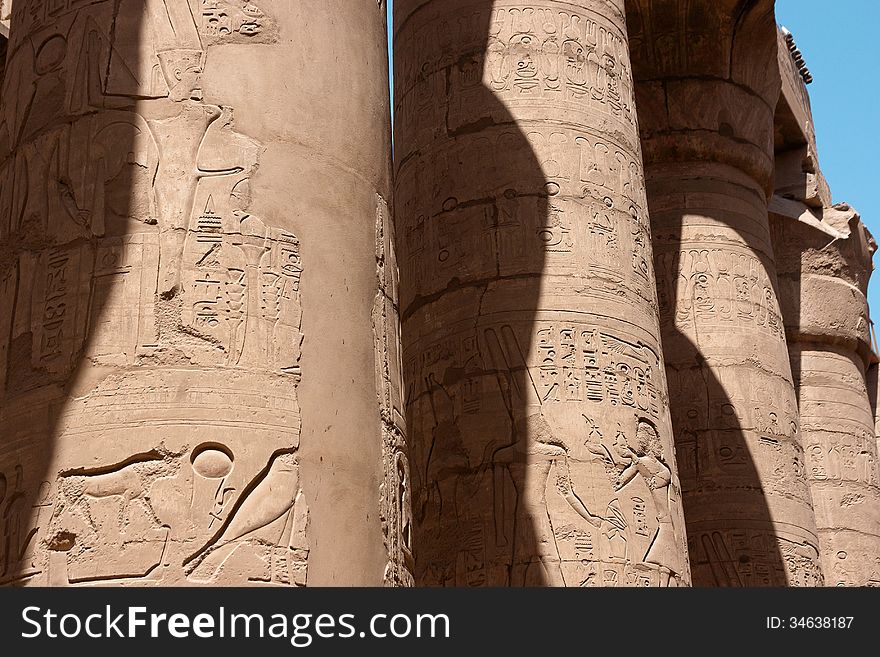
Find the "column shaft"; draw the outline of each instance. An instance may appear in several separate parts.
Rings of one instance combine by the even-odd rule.
[[[873,429],[873,419],[864,383],[864,364],[853,354],[806,343],[792,345],[792,363],[799,389],[801,420],[808,472],[819,534],[823,569],[830,585],[851,586],[880,586],[880,483],[878,479],[876,442]]]
[[[395,6],[396,220],[400,244],[404,369],[415,488],[416,582],[431,585],[676,585],[689,579],[656,307],[656,294],[623,7],[618,0],[545,1],[526,4],[505,0],[398,0]]]
[[[843,205],[814,212],[793,201],[782,202],[777,198],[771,215],[783,302],[782,307],[789,341],[791,364],[798,395],[808,478],[815,511],[823,570],[830,586],[880,586],[880,485],[874,415],[865,369],[873,356],[866,294],[876,245],[854,211]],[[788,208],[803,212],[797,217],[779,213]]]
[[[389,140],[384,3],[367,0],[337,3],[164,0],[56,1],[15,0],[0,127],[0,370],[2,581],[62,585],[237,585],[374,584],[407,580],[401,538],[407,516],[400,501],[406,494],[396,353],[393,260],[388,227]]]
[[[806,585],[821,583],[816,532],[802,449],[797,405],[779,306],[775,267],[767,216],[767,190],[772,174],[773,119],[779,85],[772,1],[737,2],[657,3],[634,0],[627,2],[658,279],[663,334],[694,584],[707,586]]]

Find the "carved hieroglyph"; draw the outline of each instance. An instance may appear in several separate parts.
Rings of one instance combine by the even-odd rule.
[[[332,12],[295,3],[230,0],[16,0],[0,128],[0,328],[0,374],[3,384],[0,459],[0,583],[163,585],[304,585],[311,577],[312,532],[333,545],[333,535],[354,535],[328,552],[352,553],[350,570],[320,565],[319,582],[376,583],[382,579],[380,495],[382,409],[376,394],[369,300],[379,286],[371,243],[382,194],[387,196],[387,127],[366,128],[335,150],[332,140],[308,141],[319,132],[339,133],[331,119],[314,116],[299,133],[297,105],[322,92],[319,77],[305,78],[300,46],[291,41],[291,29],[306,25],[315,39],[334,32]],[[348,413],[320,382],[304,383],[300,367],[308,359],[314,367],[334,353],[326,372],[363,422],[344,429],[331,426]],[[346,8],[358,22],[372,27],[357,39],[382,55],[382,16],[373,0],[363,0]],[[351,83],[351,93],[361,97],[351,127],[387,112],[387,99]],[[352,455],[351,480],[342,487],[321,481],[321,462],[332,468],[344,446]],[[314,273],[311,296],[303,290],[310,247],[317,262],[345,261]],[[343,319],[350,311],[352,319],[335,333],[321,329],[304,343],[305,326]],[[329,521],[310,527],[310,505],[319,497]],[[337,62],[339,79],[360,80],[359,73]],[[299,445],[305,430],[315,437],[309,455]],[[282,70],[290,76],[289,85],[265,84]],[[341,231],[357,234],[356,246],[335,236]],[[351,527],[365,517],[369,529]],[[382,291],[392,297],[393,280]]]
[[[302,497],[297,454],[300,421],[296,393],[299,376],[301,254],[299,240],[276,219],[250,214],[250,180],[259,163],[260,143],[235,130],[232,108],[212,103],[200,89],[208,45],[241,39],[241,22],[224,32],[213,28],[211,14],[222,3],[121,2],[17,2],[0,132],[7,154],[2,179],[4,308],[10,310],[0,366],[5,378],[3,467],[8,484],[5,514],[3,578],[61,585],[85,583],[305,583],[309,547],[305,535],[308,511]],[[273,21],[250,4],[251,30],[272,32]],[[39,471],[49,452],[52,466]]]
[[[681,476],[694,585],[711,586],[816,585],[822,578],[796,400],[781,314],[767,212],[767,191],[773,168],[773,119],[779,88],[773,3],[768,0],[749,3],[681,0],[660,4],[646,0],[627,3],[656,262],[663,338]]]
[[[866,367],[872,352],[866,293],[872,258],[876,245],[855,211],[844,205],[813,212],[801,202],[775,198],[771,208],[774,243],[778,258],[782,305],[790,346],[792,368],[798,391],[806,465],[818,527],[823,570],[829,586],[880,586],[880,480],[874,418],[866,380]]]
[[[396,225],[400,258],[404,369],[411,452],[417,584],[465,586],[544,584],[578,586],[668,586],[690,581],[657,318],[651,247],[622,2],[492,2],[481,0],[398,0],[395,6]]]
[[[414,564],[413,543],[412,492],[407,448],[403,398],[398,287],[398,272],[391,216],[386,202],[380,197],[377,201],[376,234],[376,261],[379,286],[373,310],[373,327],[376,351],[377,375],[377,387],[382,425],[382,448],[383,480],[381,488],[381,513],[383,525],[383,535],[388,557],[383,579],[386,586],[412,586]]]

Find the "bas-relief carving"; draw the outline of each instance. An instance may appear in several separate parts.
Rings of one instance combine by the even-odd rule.
[[[274,20],[255,4],[249,0],[200,0],[201,24],[207,45],[215,43],[267,43],[277,39],[277,26]]]
[[[48,582],[53,585],[107,583],[152,585],[188,582],[221,585],[262,582],[283,585],[305,585],[308,544],[305,538],[307,512],[299,487],[298,465],[293,452],[280,453],[253,481],[236,472],[236,457],[225,445],[209,442],[181,455],[158,450],[132,456],[127,463],[97,469],[62,472],[57,483],[57,499],[44,540],[48,551]]]
[[[706,371],[710,364],[691,367],[680,365],[666,367],[676,438],[676,454],[684,494],[702,517],[689,519],[690,556],[695,580],[703,585],[724,586],[754,586],[817,585],[823,582],[819,564],[819,543],[811,528],[798,526],[793,517],[783,522],[772,522],[772,528],[727,528],[711,519],[711,506],[729,504],[730,511],[715,511],[718,518],[734,511],[736,494],[751,491],[759,481],[761,486],[754,494],[809,508],[812,502],[807,476],[808,455],[804,452],[797,401],[789,385],[783,379],[750,367],[725,366]]]
[[[874,389],[869,392],[865,366],[872,361],[866,293],[875,246],[852,208],[844,205],[824,208],[817,223],[806,206],[789,201],[791,212],[770,215],[774,233],[774,245],[784,289],[790,290],[783,306],[790,343],[789,351],[800,404],[807,473],[815,512],[823,571],[830,586],[877,586],[880,582],[880,482],[878,478],[875,421],[873,407]],[[776,198],[773,206],[783,208]]]
[[[701,332],[736,328],[740,330],[758,330],[781,342],[785,341],[785,332],[774,286],[763,263],[746,249],[716,248],[705,248],[701,245],[690,245],[688,249],[673,253],[666,251],[657,254],[658,288],[661,322],[665,326],[672,323],[681,331],[694,334],[693,338],[699,341]],[[700,330],[693,328],[699,323]]]
[[[51,514],[51,504],[49,498],[50,483],[42,482],[36,487],[37,493],[34,503],[30,506],[26,488],[32,483],[25,480],[24,471],[22,465],[16,465],[10,472],[0,472],[0,584],[14,583],[25,580],[39,573],[34,555],[37,547],[37,533]]]
[[[809,495],[804,478],[804,455],[800,445],[799,415],[796,401],[786,385],[773,377],[745,368],[722,368],[718,370],[717,387],[708,387],[705,373],[701,367],[688,368],[668,367],[667,373],[670,397],[677,400],[672,407],[672,420],[678,436],[676,444],[682,481],[689,484],[694,478],[723,479],[726,473],[735,478],[737,472],[753,464],[767,466],[768,487],[784,484],[789,495],[796,495],[799,499],[808,500]],[[743,430],[756,436],[758,455],[748,453],[741,437]]]
[[[643,345],[628,342],[577,321],[539,322],[533,354],[524,355],[520,345],[527,344],[521,323],[498,325],[488,317],[478,330],[424,350],[420,362],[407,362],[405,379],[413,383],[407,396],[409,416],[413,418],[415,461],[425,470],[414,471],[415,513],[421,535],[421,582],[437,585],[524,585],[540,583],[575,586],[678,585],[687,575],[678,482],[671,465],[671,438],[664,412],[666,402],[656,381],[660,365],[657,353]],[[501,405],[510,418],[508,436],[500,435],[487,444],[479,429]],[[535,527],[538,555],[530,555],[519,526]],[[527,390],[518,389],[516,373],[526,371]],[[494,509],[494,513],[475,517],[470,508]],[[450,561],[449,546],[468,546]],[[490,497],[474,504],[473,497]],[[664,428],[662,440],[657,427]]]
[[[810,456],[811,466],[809,471],[812,478],[831,481],[849,481],[868,484],[875,484],[877,480],[877,468],[876,459],[869,447],[873,434],[862,430],[850,430],[829,438],[827,445],[812,442],[806,446],[806,451]]]
[[[401,430],[391,427],[383,426],[383,455],[384,477],[381,490],[381,503],[384,538],[389,557],[383,576],[385,586],[398,586],[409,587],[414,586],[413,527],[411,478],[405,437]]]
[[[120,17],[124,11],[136,17],[145,9],[165,11],[169,17],[177,17],[184,21],[188,15],[193,17],[200,35],[205,41],[205,45],[211,45],[217,41],[261,42],[276,38],[277,28],[275,20],[261,9],[258,4],[248,0],[118,0]],[[46,26],[61,17],[102,3],[105,0],[49,0],[45,2],[31,2],[23,0],[15,3],[16,29],[25,34]],[[11,0],[7,0],[0,5],[3,19],[9,19],[13,10]],[[131,47],[138,47],[138,43],[131,43]]]
[[[715,245],[704,238],[657,252],[658,292],[677,451],[683,491],[689,512],[690,557],[696,583],[717,586],[821,585],[823,581],[819,560],[820,543],[813,528],[813,513],[797,401],[789,376],[788,364],[780,355],[785,352],[785,333],[771,267],[748,250],[720,238]],[[754,511],[749,530],[713,518],[726,519],[734,510],[736,495],[744,495],[742,509],[770,507],[768,512]]]
[[[673,585],[689,581],[658,336],[652,257],[639,147],[630,101],[632,85],[624,34],[604,16],[550,1],[545,8],[495,6],[487,38],[472,28],[489,19],[463,9],[454,17],[423,8],[398,36],[397,108],[399,157],[396,190],[405,325],[405,370],[418,553],[416,581],[438,585]],[[516,310],[517,295],[530,295],[528,278],[539,274],[548,281],[535,303],[546,309],[534,323],[528,310]],[[518,120],[516,129],[490,124],[509,122],[486,97],[492,95]],[[532,181],[533,157],[540,167]],[[488,159],[503,152],[503,163]]]
[[[500,3],[490,13],[488,38],[473,27],[486,24],[485,9],[466,3],[456,11],[423,22],[419,28],[406,31],[398,48],[396,79],[398,86],[396,111],[406,129],[419,129],[434,119],[432,107],[438,95],[450,94],[452,121],[473,111],[467,103],[474,100],[472,90],[482,86],[493,91],[498,98],[520,105],[534,103],[539,107],[551,104],[582,114],[606,114],[635,126],[632,79],[627,45],[623,33],[600,12],[562,2],[547,2],[545,7]],[[457,59],[453,53],[464,53]]]
[[[841,587],[859,587],[880,588],[880,559],[877,552],[877,543],[874,537],[863,537],[856,532],[849,532],[841,541],[821,539],[823,555],[829,555],[823,566],[828,575],[829,585]],[[831,568],[826,564],[831,561]]]
[[[651,268],[650,228],[645,207],[640,157],[626,146],[585,129],[569,128],[555,130],[529,124],[528,137],[548,181],[542,190],[519,188],[513,180],[505,190],[480,190],[472,154],[510,150],[516,143],[516,134],[503,130],[440,146],[428,157],[410,159],[402,165],[398,179],[399,229],[405,255],[401,268],[409,290],[418,289],[423,295],[444,288],[449,280],[486,279],[500,270],[502,275],[520,274],[545,267],[554,274],[594,279],[584,292],[614,298],[632,298],[647,309],[657,301]],[[484,257],[473,257],[476,249]],[[455,162],[469,163],[455,168]],[[404,308],[412,299],[404,298]]]
[[[386,586],[414,586],[412,495],[404,416],[404,406],[401,387],[402,375],[398,287],[398,272],[391,219],[387,202],[377,194],[376,233],[377,292],[372,315],[372,320],[377,368],[376,372],[379,410],[382,428],[383,481],[381,485],[380,511],[382,520],[384,543],[389,558],[382,578]]]
[[[75,364],[85,317],[95,323],[87,354],[93,365],[214,366],[271,371],[295,386],[298,360],[299,328],[298,286],[302,271],[296,237],[247,214],[250,178],[261,146],[235,131],[231,110],[202,102],[198,79],[208,45],[273,39],[274,24],[249,2],[192,1],[198,45],[183,30],[158,50],[154,61],[132,62],[95,22],[68,23],[70,30],[15,54],[38,74],[6,125],[7,143],[17,148],[0,195],[10,225],[0,235],[18,244],[9,254],[0,249],[0,297],[18,310],[0,321],[0,334],[17,338],[0,345],[0,366],[24,391],[37,385],[45,371],[59,381]],[[450,583],[484,583],[498,575],[497,563],[513,564],[514,581],[537,581],[536,568],[552,583],[665,585],[676,583],[682,567],[675,560],[677,488],[652,398],[651,369],[612,360],[618,333],[575,329],[554,323],[528,338],[542,356],[527,358],[539,413],[511,418],[512,432],[534,439],[503,448],[490,466],[493,492],[506,508],[511,492],[502,470],[527,466],[537,493],[514,514],[530,515],[542,532],[540,563],[516,562],[516,525],[476,518],[462,530],[471,546],[454,564],[431,564]],[[64,469],[54,483],[43,482],[33,508],[24,509],[25,469],[19,464],[0,476],[0,582],[43,575],[52,583],[239,582],[238,572],[254,582],[304,584],[308,550],[295,447],[282,448],[258,462],[228,445],[209,442],[170,446],[155,440],[107,466]],[[498,9],[486,60],[458,62],[452,89],[466,90],[480,72],[500,97],[594,100],[616,117],[632,120],[631,105],[621,104],[614,55],[597,57],[606,47],[591,46],[592,23],[559,48],[555,19],[534,22],[543,10]],[[617,215],[608,216],[617,199],[584,190],[580,198],[560,191],[562,151],[542,144],[572,140],[569,132],[529,134],[550,180],[548,218],[522,221],[515,190],[496,205],[500,226],[526,227],[508,242],[537,237],[556,271],[590,269],[596,276],[614,276],[631,252],[633,273],[645,272],[646,288],[621,289],[625,276],[607,287],[608,295],[651,297],[649,233],[635,203],[629,244]],[[678,278],[676,326],[699,321],[751,326],[784,340],[773,290],[758,259],[693,248],[676,256],[692,262],[690,273]],[[821,583],[814,546],[760,532],[719,531],[696,536],[697,569],[709,568],[718,584]],[[708,403],[676,412],[701,427],[691,412],[731,418],[758,433],[782,492],[791,492],[784,482],[804,478],[804,457],[785,440],[797,434],[796,410],[759,382],[755,398],[772,402],[751,408],[749,390],[715,409]],[[396,425],[394,404],[381,404],[385,427],[383,517],[390,557],[386,581],[407,584],[412,518],[406,514],[411,493],[403,434]],[[417,398],[430,397],[435,417],[446,418],[444,405],[479,414],[487,379],[510,411],[514,377],[497,375],[512,360],[510,324],[475,330],[469,349],[483,350],[492,366],[459,386],[431,373]],[[416,211],[415,232],[426,229],[431,238],[415,240],[408,253],[426,242],[452,270],[465,263],[452,257],[463,240],[445,221],[460,211],[458,199],[441,197],[441,211]],[[585,451],[555,436],[578,434],[547,407],[591,401],[630,409],[616,431],[582,412]],[[830,480],[869,477],[871,463],[833,440],[826,459],[816,451],[812,474]],[[704,472],[735,470],[740,458],[720,434],[681,464],[683,481],[690,464]],[[373,327],[387,370],[395,334],[396,301],[378,295]],[[61,88],[71,114],[105,110],[61,129],[40,109]],[[613,364],[603,368],[604,386],[597,386],[594,369],[573,361],[570,353],[590,353],[575,338],[579,331],[586,345],[593,339]],[[31,10],[36,25],[80,8],[82,3],[55,1],[45,15]],[[73,85],[64,77],[66,50],[74,42],[82,48]],[[130,140],[135,161],[114,160],[112,144]],[[210,408],[217,391],[206,389],[191,393],[190,403]],[[280,406],[296,415],[295,392],[281,382]],[[774,550],[783,555],[785,573],[753,556]],[[609,154],[608,147],[581,136],[599,163]],[[610,487],[590,496],[581,491],[601,479],[600,466]],[[393,398],[394,375],[380,385],[382,400]],[[136,116],[126,96],[145,89]],[[436,423],[458,436],[460,418]],[[103,543],[108,527],[117,527],[118,542]],[[186,164],[183,171],[163,167],[163,158]],[[503,452],[525,450],[525,465]],[[477,488],[454,492],[462,504]],[[35,553],[41,544],[49,547],[48,563]],[[52,216],[54,245],[47,240],[47,218]],[[614,43],[604,28],[599,28],[600,42]],[[602,165],[586,170],[606,179]],[[181,132],[193,138],[186,144],[173,138]],[[233,385],[226,395],[248,397]],[[21,84],[26,66],[12,71]],[[99,314],[93,297],[107,299]],[[635,340],[630,349],[652,351]],[[291,494],[266,496],[279,487]],[[574,26],[577,16],[559,13]],[[841,565],[852,557],[840,550]]]
[[[661,8],[650,2],[627,2],[637,93],[652,105],[642,122],[650,205],[653,211],[659,303],[678,460],[685,503],[694,583],[702,586],[821,585],[823,581],[797,403],[789,365],[764,193],[772,164],[773,107],[779,95],[772,2],[757,2],[744,9],[731,2],[701,3],[697,12],[684,1],[674,0]]]
[[[656,261],[660,312],[679,467],[688,516],[689,549],[696,584],[714,586],[818,585],[824,582],[819,562],[820,542],[814,528],[813,502],[807,478],[807,457],[804,452],[797,399],[790,378],[785,338],[772,260],[764,259],[754,245],[738,244],[726,234],[712,240],[703,234],[687,240],[671,233],[660,238]],[[746,199],[731,198],[725,210],[695,212],[670,184],[667,192],[658,192],[651,200],[669,215],[682,211],[685,236],[689,225],[701,228],[724,217],[729,208]],[[752,216],[765,222],[766,213],[749,211]],[[751,513],[751,517],[730,521],[741,513]]]
[[[804,436],[804,448],[807,455],[807,473],[813,485],[813,496],[840,486],[854,487],[862,493],[875,494],[880,483],[876,453],[876,439],[865,380],[860,368],[850,356],[832,352],[812,351],[802,347],[796,353],[800,358],[800,399]],[[834,485],[830,487],[816,485],[824,482]]]
[[[4,464],[3,577],[55,584],[259,583],[305,585],[308,547],[297,456],[300,420],[295,391],[299,380],[301,256],[296,236],[249,212],[251,175],[258,165],[261,144],[235,130],[232,110],[203,100],[199,79],[211,46],[272,38],[275,23],[250,2],[125,1],[117,16],[115,2],[69,2],[23,3],[15,26],[24,37],[10,56],[0,134],[13,155],[4,162],[0,196],[3,212],[1,289],[12,310],[1,354],[7,398],[20,397],[18,416],[4,405],[12,445],[29,442],[28,413],[47,401],[40,386],[65,380],[82,358],[106,375],[91,391],[68,401],[58,418],[54,479],[42,485],[35,509],[19,509],[31,464]]]
[[[689,11],[687,0],[672,0],[659,9],[649,1],[638,1],[627,5],[627,18],[630,37],[630,50],[634,59],[643,66],[650,66],[651,75],[658,77],[678,75],[689,65],[717,72],[728,72],[727,60],[732,47],[734,25],[731,18],[737,14],[727,1],[714,3]]]
[[[691,563],[695,579],[706,585],[722,587],[781,586],[799,586],[806,587],[823,586],[825,580],[820,568],[818,547],[811,542],[783,539],[774,532],[743,528],[706,531],[695,531],[689,537]],[[767,556],[779,553],[781,561]]]
[[[799,362],[800,403],[803,426],[807,469],[819,532],[823,568],[831,586],[880,586],[880,560],[878,556],[880,526],[877,521],[876,506],[880,501],[880,487],[873,417],[860,358],[854,354],[810,348],[819,346],[801,343],[792,354]]]

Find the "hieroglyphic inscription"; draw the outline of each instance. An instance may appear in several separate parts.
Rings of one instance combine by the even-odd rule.
[[[402,375],[397,264],[391,218],[386,201],[377,194],[376,234],[377,292],[372,315],[372,320],[377,370],[378,408],[382,424],[382,441],[383,477],[380,505],[385,546],[389,558],[382,578],[386,586],[412,586],[414,582],[412,495],[404,419],[404,405],[401,387]]]
[[[798,381],[807,476],[815,509],[825,575],[830,585],[869,586],[880,578],[880,563],[877,559],[880,536],[876,509],[880,501],[880,486],[873,418],[860,355],[842,350],[824,349],[817,345],[801,343],[791,354],[799,363]]]
[[[874,434],[864,429],[858,430],[853,429],[849,432],[835,432],[828,435],[826,440],[819,442],[811,429],[808,436],[805,450],[809,458],[809,475],[811,479],[827,481],[843,481],[866,484],[876,486],[878,481],[877,463],[872,448],[875,438]]]
[[[665,586],[678,584],[686,573],[679,487],[670,465],[671,436],[667,427],[662,438],[656,427],[666,425],[665,402],[652,380],[660,363],[656,353],[634,342],[624,342],[600,328],[575,321],[539,322],[531,353],[526,355],[521,323],[494,324],[487,320],[485,327],[422,351],[421,358],[405,362],[405,380],[411,382],[407,412],[426,421],[414,424],[414,460],[426,469],[413,472],[415,514],[422,542],[420,581],[436,585],[516,585],[542,583],[575,586],[628,585]],[[475,433],[500,404],[508,410],[510,435]],[[597,371],[596,386],[562,385],[565,370],[569,381]],[[517,526],[534,528],[534,538],[517,530]],[[446,551],[450,545],[461,546],[454,559]]]
[[[654,305],[656,294],[653,283],[651,239],[646,207],[640,158],[625,145],[581,129],[554,130],[531,125],[526,136],[542,169],[540,189],[513,184],[490,199],[477,178],[451,162],[466,162],[485,154],[520,148],[517,135],[507,130],[487,131],[478,137],[438,145],[429,157],[415,157],[404,163],[398,178],[398,212],[402,246],[401,274],[405,282],[404,308],[409,300],[406,290],[418,289],[423,294],[445,287],[450,280],[486,279],[499,267],[504,275],[532,271],[546,265],[553,274],[592,279],[588,292],[610,298],[633,298],[646,307]]]
[[[607,115],[635,125],[632,80],[627,44],[621,30],[600,13],[576,10],[571,4],[553,2],[544,7],[505,3],[490,9],[472,6],[454,15],[440,15],[416,29],[406,30],[398,47],[398,68],[394,78],[400,82],[396,111],[405,123],[418,125],[420,115],[449,80],[450,95],[464,105],[470,98],[470,90],[482,84],[502,99],[519,103],[556,104],[577,112]],[[488,24],[488,34],[479,32],[478,26]],[[457,59],[452,53],[464,53]]]
[[[61,0],[49,3],[22,0],[15,8],[18,40],[10,53],[0,125],[0,140],[10,152],[0,175],[0,292],[11,311],[0,352],[5,398],[0,410],[11,448],[46,449],[54,459],[36,498],[21,493],[38,489],[1,454],[2,504],[9,508],[3,527],[2,578],[57,585],[238,584],[305,585],[307,577],[307,513],[300,484],[298,450],[301,423],[296,391],[300,378],[302,256],[287,217],[257,216],[251,211],[251,177],[258,167],[262,144],[236,129],[233,108],[204,99],[201,78],[212,49],[235,43],[268,43],[277,37],[276,21],[253,2],[222,0]],[[87,383],[70,399],[51,398],[80,363]],[[49,399],[58,407],[51,426],[36,426],[27,419]]]
[[[401,250],[401,300],[416,535],[416,582],[438,585],[674,585],[689,579],[659,343],[650,232],[622,9],[550,1],[533,6],[499,1],[490,10],[467,2],[456,3],[457,13],[439,4],[403,4],[396,36],[396,211]]]
[[[805,455],[800,443],[801,433],[797,404],[783,381],[752,370],[730,368],[718,370],[718,385],[708,386],[706,372],[700,367],[678,369],[669,367],[667,373],[670,397],[680,400],[672,406],[679,470],[685,491],[706,490],[706,482],[734,484],[757,470],[767,491],[777,492],[809,504],[810,496],[805,475]],[[742,437],[745,430],[749,435],[749,443]]]
[[[691,546],[690,551],[695,577],[708,584],[720,587],[795,586],[810,587],[823,585],[824,579],[819,563],[818,547],[808,542],[800,542],[779,538],[771,532],[743,529],[730,529],[699,533],[689,539]],[[781,555],[781,562],[766,555]]]
[[[277,38],[277,27],[272,18],[263,11],[254,3],[249,0],[200,0],[201,30],[208,45],[214,42],[226,43],[231,42],[247,43],[252,42],[269,42]]]
[[[205,46],[217,42],[266,42],[277,37],[277,27],[273,18],[261,9],[258,4],[249,0],[174,0],[120,0],[121,8],[133,13],[143,11],[145,7],[164,9],[171,6],[168,16],[176,14],[181,17],[185,11],[196,18],[200,33],[205,37]],[[16,29],[25,32],[39,29],[71,13],[85,8],[92,4],[99,4],[102,0],[52,0],[48,2],[30,2],[22,0],[14,10],[20,12],[16,19]],[[172,5],[176,5],[182,10],[179,14]]]
[[[781,341],[786,337],[774,286],[763,263],[752,254],[717,248],[692,248],[674,253],[667,252],[659,253],[657,257],[659,296],[662,320],[686,328],[697,322],[701,325],[727,326],[748,329],[754,328]]]
[[[662,401],[657,386],[657,355],[643,345],[629,343],[608,333],[603,333],[597,328],[585,331],[581,324],[540,326],[536,332],[536,346],[539,360],[537,385],[542,403],[565,402],[607,404],[614,406],[628,406],[657,419]]]

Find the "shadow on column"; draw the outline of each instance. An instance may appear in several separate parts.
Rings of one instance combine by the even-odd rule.
[[[15,0],[0,119],[0,365],[0,585],[55,584],[49,572],[50,553],[64,558],[74,536],[47,535],[57,486],[59,442],[67,429],[63,413],[73,399],[87,392],[97,378],[122,370],[133,362],[136,354],[119,349],[120,362],[98,367],[94,361],[97,334],[103,344],[121,345],[121,327],[138,312],[119,297],[131,276],[131,245],[157,243],[158,228],[151,195],[157,167],[156,152],[145,152],[151,129],[135,111],[136,103],[163,74],[141,61],[140,38],[149,0],[108,0],[92,3]],[[168,86],[196,86],[201,64],[196,52],[171,51],[164,53]],[[83,463],[97,455],[81,454]],[[153,298],[155,287],[144,292]]]
[[[752,230],[767,219],[760,212],[752,216],[705,199],[737,188],[750,205],[767,204],[758,191],[731,180],[713,180],[714,172],[701,165],[732,165],[750,172],[767,165],[768,156],[733,131],[754,129],[732,101],[711,98],[719,83],[734,86],[738,81],[700,70],[733,67],[766,78],[757,84],[772,82],[771,71],[756,64],[767,52],[762,44],[749,51],[746,42],[764,34],[775,43],[775,23],[755,8],[759,2],[726,3],[626,0],[644,151],[667,371],[694,586],[785,586],[789,572],[776,532],[765,485],[753,449],[778,443],[775,417],[763,420],[748,403],[761,395],[743,382],[719,380],[723,362],[708,363],[702,347],[679,327],[682,321],[711,325],[724,324],[714,318],[727,317],[732,332],[738,315],[778,321],[778,285],[773,275],[763,280],[758,270],[774,271],[769,230],[759,238]],[[687,106],[682,90],[691,82],[704,85],[702,97],[692,96]],[[711,235],[716,225],[736,235],[736,249],[725,254],[732,239]],[[745,357],[715,340],[713,348],[736,362]],[[654,180],[652,174],[669,162],[677,175]],[[738,254],[754,254],[754,263],[742,265]],[[683,226],[689,220],[694,227],[683,242]],[[736,60],[746,55],[755,59],[748,65]],[[724,33],[726,20],[733,26],[731,34]],[[703,121],[716,127],[697,130]],[[670,101],[671,89],[678,89],[679,96]],[[701,176],[706,176],[707,186],[700,189]],[[701,224],[693,215],[710,217]],[[751,446],[745,432],[753,434]],[[784,525],[788,518],[775,518]]]
[[[400,42],[401,23],[416,3],[396,0],[395,150],[397,238],[400,252],[403,336],[414,494],[416,585],[483,586],[516,586],[560,583],[558,557],[547,544],[539,544],[535,528],[548,525],[546,510],[539,516],[543,486],[533,479],[548,476],[550,465],[529,465],[529,431],[541,430],[540,399],[525,361],[531,350],[545,258],[541,233],[548,216],[547,182],[528,138],[495,92],[483,84],[483,69],[498,66],[497,75],[511,75],[514,59],[525,75],[535,75],[527,42],[518,53],[500,55],[491,48],[493,1],[434,0],[405,19],[417,22],[419,11],[442,15],[412,41]],[[450,52],[454,34],[458,34],[462,50]],[[408,355],[420,353],[419,363]]]
[[[673,516],[678,516],[676,478],[663,453],[666,418],[653,306],[654,295],[637,139],[618,3],[546,3],[534,8],[481,0],[396,0],[395,216],[401,274],[404,368],[414,490],[416,582],[422,585],[486,586],[668,584],[684,572]]]
[[[680,273],[682,250],[669,251],[669,260],[664,262],[657,252],[658,285],[661,289],[661,318],[665,349],[675,344],[674,364],[668,354],[667,368],[677,459],[682,483],[683,503],[694,586],[723,587],[784,586],[788,583],[787,569],[775,535],[773,520],[765,489],[742,425],[742,402],[731,398],[724,383],[715,374],[715,367],[706,362],[701,347],[675,327],[675,310],[685,304],[693,311],[711,295],[707,279],[676,283],[676,271]],[[735,509],[736,518],[724,517],[723,508],[707,509],[714,497],[726,510]],[[663,234],[671,237],[677,229],[667,223]],[[737,479],[734,486],[724,485],[723,479],[732,475]],[[772,434],[764,433],[757,440],[774,441]],[[677,297],[677,291],[692,291],[687,298]]]

